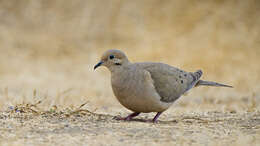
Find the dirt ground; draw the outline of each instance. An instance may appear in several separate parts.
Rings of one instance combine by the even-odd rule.
[[[146,121],[152,117],[145,114],[131,121],[119,121],[114,119],[115,115],[94,113],[81,107],[73,110],[67,109],[59,111],[55,108],[48,111],[42,112],[36,110],[34,105],[19,105],[8,111],[0,113],[0,145],[123,145],[209,145],[254,145],[256,146],[260,144],[260,111],[240,113],[232,112],[218,112],[218,111],[185,113],[172,116],[168,114],[162,116],[157,124]]]

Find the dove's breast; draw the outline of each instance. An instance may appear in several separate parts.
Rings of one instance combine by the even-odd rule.
[[[116,97],[121,104],[127,108],[135,112],[161,112],[167,109],[172,104],[170,103],[164,103],[160,101],[161,98],[154,88],[153,81],[149,72],[146,71],[138,68],[134,68],[134,69],[130,67],[131,68],[125,68],[122,70],[118,72],[112,72],[111,81],[113,91]]]

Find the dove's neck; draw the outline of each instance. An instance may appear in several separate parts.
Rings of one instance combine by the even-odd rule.
[[[112,87],[115,88],[119,88],[118,85],[124,85],[124,84],[128,79],[129,81],[129,74],[131,74],[131,64],[127,64],[129,65],[124,65],[108,69],[111,71],[111,79]],[[119,87],[122,88],[124,87]]]
[[[127,72],[127,70],[131,64],[130,62],[125,62],[119,65],[114,65],[109,68],[110,71],[112,75],[121,74],[119,73],[124,73],[126,70]]]

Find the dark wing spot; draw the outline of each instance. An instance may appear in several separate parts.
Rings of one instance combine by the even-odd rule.
[[[182,72],[184,71],[180,70],[181,73],[184,73]]]
[[[181,80],[182,85],[183,84],[183,80]]]
[[[196,77],[192,74],[191,75],[193,79],[192,83],[193,82],[196,81]]]
[[[185,78],[187,75],[188,74],[184,74]]]
[[[179,78],[182,78],[180,75]]]
[[[199,80],[202,75],[202,71],[200,70],[197,71],[193,73],[190,73],[190,74],[192,77],[193,78],[191,83],[190,84],[190,85],[187,90],[188,90],[194,86]]]

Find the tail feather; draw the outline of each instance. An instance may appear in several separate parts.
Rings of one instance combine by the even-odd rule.
[[[202,70],[197,70],[197,71],[192,73],[191,76],[192,74],[193,80],[194,82],[198,81],[200,77],[201,77],[203,73]]]
[[[196,83],[195,87],[198,86],[202,86],[200,85],[205,86],[211,86],[222,87],[226,87],[233,88],[233,86],[231,86],[219,83],[211,81],[208,81],[200,80]]]

